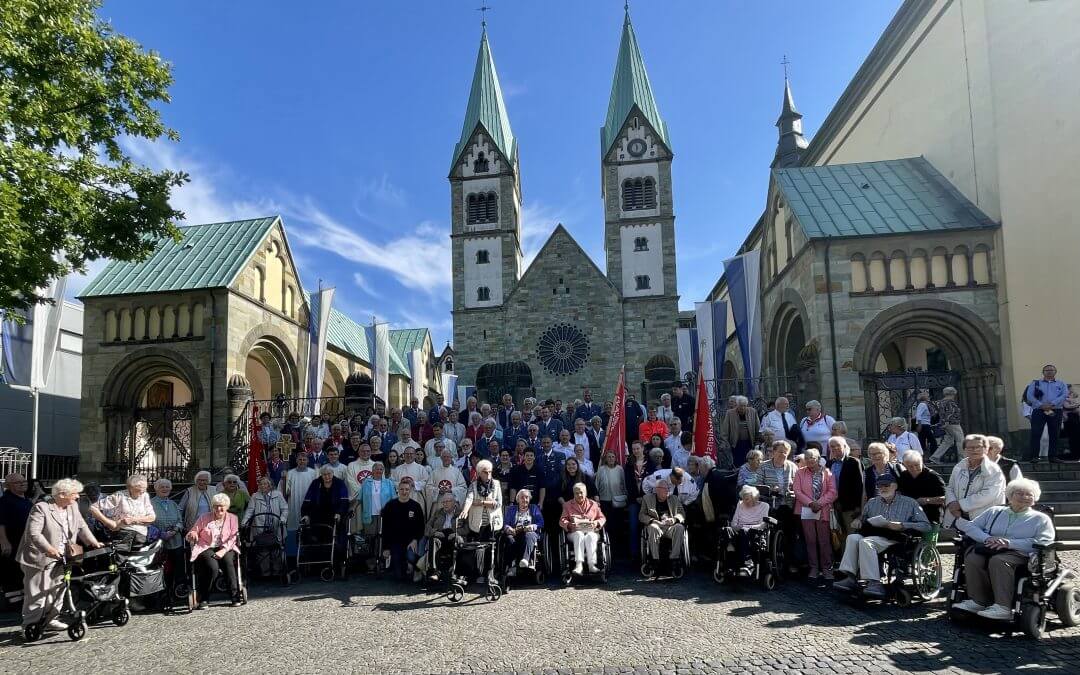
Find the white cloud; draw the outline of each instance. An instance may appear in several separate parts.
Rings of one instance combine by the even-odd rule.
[[[377,295],[375,291],[363,275],[356,271],[353,275],[353,279],[354,283],[360,290],[369,295],[373,296]]]
[[[359,197],[365,199],[372,200],[393,206],[401,206],[405,204],[407,195],[405,190],[396,185],[390,180],[388,175],[384,173],[379,178],[371,178],[361,181],[359,187]]]

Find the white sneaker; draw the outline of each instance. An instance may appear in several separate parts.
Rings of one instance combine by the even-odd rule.
[[[57,631],[64,631],[69,628],[68,624],[63,622],[58,619],[53,619],[47,623],[46,628],[50,630]]]
[[[518,567],[523,568],[527,568],[529,565],[529,561],[525,559],[521,559],[518,564]]]
[[[992,620],[1007,621],[1011,621],[1013,617],[1012,611],[1008,608],[997,604],[995,604],[979,612],[978,611],[978,616]]]
[[[600,569],[594,564],[589,564],[588,566],[588,570],[590,574],[596,574],[600,572]]]
[[[952,606],[955,609],[971,613],[980,613],[987,608],[971,599],[967,599]]]
[[[575,565],[572,571],[573,575],[581,576],[583,573],[583,564],[579,563]]]

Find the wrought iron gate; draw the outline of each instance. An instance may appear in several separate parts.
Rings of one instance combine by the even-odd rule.
[[[110,420],[115,428],[110,431],[111,445],[109,468],[127,475],[137,473],[146,475],[150,482],[162,477],[181,482],[189,481],[195,468],[192,464],[192,443],[194,436],[195,409],[191,406],[186,405],[177,407],[139,408],[127,414],[114,415]]]
[[[957,371],[928,372],[919,370],[912,370],[904,372],[863,374],[863,387],[868,436],[878,438],[887,436],[886,426],[889,419],[899,416],[909,421],[913,416],[919,391],[928,390],[932,400],[939,400],[942,395],[942,389],[950,386],[959,389],[961,373]],[[874,435],[875,424],[877,436]]]

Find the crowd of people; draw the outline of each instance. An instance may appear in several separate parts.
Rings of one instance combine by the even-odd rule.
[[[462,541],[501,542],[511,574],[535,568],[541,537],[563,531],[573,551],[573,575],[597,572],[600,532],[609,534],[615,557],[633,561],[640,556],[639,541],[649,559],[659,558],[664,542],[676,567],[688,536],[693,559],[712,559],[721,530],[734,533],[744,573],[749,574],[748,534],[772,517],[787,534],[789,572],[846,590],[862,580],[870,597],[883,595],[877,554],[898,542],[900,533],[954,527],[977,542],[966,561],[983,571],[971,574],[971,597],[961,609],[1000,619],[1012,592],[1003,581],[1011,567],[1022,564],[1034,543],[1053,541],[1051,521],[1032,507],[1039,497],[1039,484],[1023,478],[1016,462],[1004,456],[1002,439],[963,432],[950,388],[928,418],[920,396],[913,420],[891,420],[886,440],[867,444],[865,456],[844,422],[828,416],[819,401],[807,401],[801,419],[792,413],[789,397],[779,397],[762,416],[743,396],[732,396],[718,422],[719,464],[693,447],[694,401],[681,384],[655,403],[639,404],[631,394],[625,403],[627,458],[604,448],[611,403],[594,403],[588,389],[572,405],[526,398],[520,410],[508,394],[494,407],[470,397],[461,411],[439,403],[425,412],[414,399],[408,408],[354,418],[292,415],[276,420],[264,412],[257,434],[266,452],[266,471],[253,492],[233,473],[215,484],[209,471],[201,471],[177,499],[167,478],[149,485],[145,476],[130,475],[123,490],[107,496],[67,478],[52,485],[51,499],[34,504],[25,494],[26,479],[8,475],[0,505],[0,553],[18,562],[24,581],[24,625],[39,620],[50,608],[49,589],[57,583],[58,566],[49,564],[78,542],[91,547],[119,534],[138,542],[160,540],[174,568],[195,567],[198,607],[205,607],[214,578],[222,573],[234,607],[242,602],[235,571],[241,530],[266,513],[283,523],[286,554],[296,556],[299,533],[309,524],[326,524],[345,542],[346,532],[382,541],[369,565],[382,565],[400,579],[416,581],[437,577],[441,560]],[[928,436],[943,439],[933,459],[941,459],[954,442],[962,455],[946,478],[924,464]],[[1057,390],[1044,386],[1047,404],[1057,402]],[[759,500],[759,488],[779,496],[770,502]]]

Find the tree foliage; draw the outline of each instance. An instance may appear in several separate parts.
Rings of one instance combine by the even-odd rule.
[[[155,105],[169,102],[170,66],[155,53],[119,34],[97,16],[100,0],[0,0],[0,310],[24,309],[41,300],[40,292],[52,279],[73,271],[85,271],[88,262],[104,257],[120,260],[137,260],[149,254],[160,237],[179,235],[173,221],[184,215],[169,205],[170,190],[187,181],[187,175],[166,170],[156,171],[133,162],[124,149],[125,138],[178,139],[177,133],[165,126]]]

